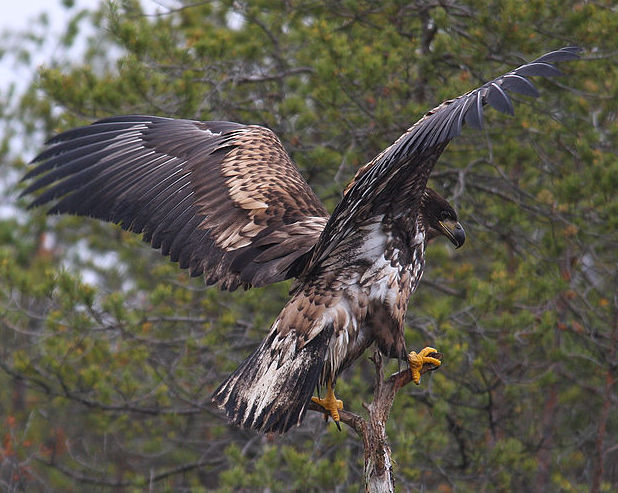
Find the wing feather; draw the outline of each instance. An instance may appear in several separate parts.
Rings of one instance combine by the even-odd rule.
[[[404,216],[411,222],[415,222],[430,172],[448,143],[460,133],[464,123],[479,129],[483,127],[483,107],[487,104],[504,113],[513,114],[513,106],[507,90],[535,97],[539,94],[527,77],[532,76],[552,77],[562,74],[552,63],[577,59],[579,49],[575,47],[566,47],[546,54],[531,62],[523,65],[455,99],[446,101],[428,112],[389,147],[360,169],[346,189],[344,197],[333,213],[314,250],[306,269],[312,270],[322,263],[349,236],[357,235],[357,225],[371,217],[388,214],[384,217],[396,218]]]
[[[22,194],[39,193],[30,206],[50,205],[49,212],[78,214],[117,223],[124,229],[143,234],[143,239],[195,275],[203,274],[209,284],[216,283],[227,289],[234,289],[240,285],[264,285],[289,277],[292,264],[314,246],[328,218],[328,214],[287,154],[278,138],[269,129],[228,122],[203,122],[134,115],[105,118],[88,126],[69,130],[47,140],[47,147],[32,161],[37,165],[24,176],[29,183]]]

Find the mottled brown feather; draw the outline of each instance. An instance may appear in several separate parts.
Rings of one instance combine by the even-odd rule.
[[[130,115],[105,119],[86,127],[70,130],[51,139],[48,148],[32,161],[38,164],[25,178],[36,178],[24,192],[43,191],[32,205],[53,204],[49,212],[79,214],[119,223],[123,228],[144,235],[144,239],[191,271],[191,275],[204,275],[209,284],[218,283],[223,289],[234,289],[239,286],[260,286],[288,278],[295,261],[313,247],[326,223],[328,214],[300,173],[273,132],[263,127],[226,122],[202,122],[147,116]]]

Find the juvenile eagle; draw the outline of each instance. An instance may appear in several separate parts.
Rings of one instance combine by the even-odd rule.
[[[416,383],[423,362],[440,363],[429,356],[431,349],[406,354],[404,318],[408,303],[423,274],[426,241],[443,233],[458,247],[466,239],[453,208],[426,184],[432,168],[449,142],[460,133],[464,123],[481,129],[485,103],[504,113],[514,113],[507,90],[535,97],[539,94],[527,77],[560,75],[552,63],[576,59],[578,48],[567,47],[549,53],[455,99],[446,101],[430,111],[390,146],[359,170],[330,217],[288,156],[278,138],[264,127],[227,122],[204,122],[135,115],[109,118],[56,135],[46,143],[50,146],[32,161],[38,164],[23,179],[35,179],[22,194],[43,190],[30,206],[52,203],[49,213],[72,213],[114,222],[138,234],[195,276],[204,275],[207,282],[228,289],[263,285],[296,276],[297,280],[290,298],[258,349],[214,392],[213,399],[233,423],[258,430],[284,432],[302,420],[314,388],[327,386],[325,399],[314,398],[337,420],[341,402],[335,398],[333,388],[337,375],[374,342],[387,357],[407,358]]]

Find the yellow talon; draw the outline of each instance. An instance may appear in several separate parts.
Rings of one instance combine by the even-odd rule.
[[[322,399],[314,396],[310,399],[327,410],[337,426],[340,431],[341,429],[339,422],[340,421],[339,410],[343,410],[343,402],[335,397],[334,390],[331,382],[327,383],[327,392],[325,398]]]
[[[420,382],[421,373],[420,372],[424,364],[431,364],[437,366],[441,366],[441,361],[436,358],[428,356],[430,354],[437,353],[436,349],[430,347],[426,347],[418,353],[413,351],[408,354],[408,360],[413,382],[418,385]]]

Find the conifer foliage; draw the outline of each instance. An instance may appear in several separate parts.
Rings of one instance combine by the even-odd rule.
[[[611,491],[618,487],[617,409],[618,284],[618,166],[616,161],[617,21],[609,3],[490,1],[330,1],[226,1],[176,2],[146,15],[137,2],[104,3],[98,10],[75,12],[61,37],[34,23],[29,32],[0,39],[2,60],[30,69],[26,89],[0,87],[2,137],[0,175],[0,486],[8,491],[355,491],[363,484],[363,443],[350,428],[325,425],[320,413],[309,412],[302,426],[283,436],[265,436],[231,427],[210,402],[211,391],[258,345],[287,298],[288,282],[231,294],[209,288],[124,230],[98,221],[27,210],[18,180],[46,136],[116,114],[147,114],[204,120],[225,120],[265,125],[275,132],[330,212],[352,175],[432,107],[545,52],[570,44],[584,47],[581,63],[560,65],[569,77],[538,81],[540,99],[518,98],[515,118],[488,111],[483,131],[468,129],[445,152],[430,184],[455,205],[469,238],[456,253],[446,241],[436,241],[428,251],[426,274],[408,310],[406,339],[416,349],[433,345],[444,355],[441,370],[398,391],[387,426],[397,488],[402,491]],[[363,415],[374,394],[375,365],[365,356],[339,378],[336,387],[348,410]],[[49,43],[58,47],[43,67],[29,66],[33,56]],[[386,375],[398,371],[397,364],[384,360]]]

